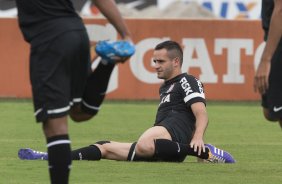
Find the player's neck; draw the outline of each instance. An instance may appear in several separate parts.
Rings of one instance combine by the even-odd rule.
[[[180,75],[181,73],[182,75],[181,71],[177,71],[179,72],[175,72],[168,78],[164,80],[167,81],[168,81]]]

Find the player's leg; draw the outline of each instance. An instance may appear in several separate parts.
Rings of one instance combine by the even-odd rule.
[[[271,63],[271,67],[269,77],[269,86],[266,95],[267,99],[263,100],[267,102],[266,103],[262,105],[268,109],[264,110],[264,114],[267,120],[271,121],[275,121],[279,122],[280,127],[281,126],[282,112],[282,86],[281,81],[282,75],[281,71],[282,67],[282,61],[281,63],[282,57],[282,41],[281,39],[279,45],[277,48],[272,58]]]
[[[125,60],[125,58],[121,58],[117,57],[115,59],[111,60],[101,59],[98,65],[94,71],[89,71],[89,75],[86,80],[86,84],[85,88],[83,87],[84,91],[83,96],[81,103],[77,103],[76,102],[74,106],[73,105],[70,112],[70,116],[74,121],[79,122],[91,119],[91,118],[97,114],[99,110],[102,103],[103,103],[111,75],[114,68],[117,63],[123,63]],[[89,53],[86,55],[82,55],[81,60],[86,61],[84,60],[90,61],[90,55]],[[88,46],[88,52],[89,50],[89,44]],[[81,74],[79,75],[83,75],[83,73]]]
[[[77,52],[80,45],[80,39],[76,32],[68,32],[51,41],[36,47],[32,47],[31,51],[30,74],[32,86],[33,98],[35,113],[36,118],[38,122],[43,122],[43,130],[47,143],[49,171],[52,183],[67,183],[71,165],[71,155],[70,157],[71,148],[67,125],[67,115],[70,108],[71,98],[71,81],[70,72],[71,64],[75,58]]]
[[[129,153],[129,151],[132,145],[132,143],[123,143],[111,141],[99,141],[95,143],[94,144],[76,149],[72,151],[71,152],[71,159],[74,160],[81,160],[96,161],[102,159],[117,160],[122,161],[126,161]],[[48,160],[48,153],[43,152],[35,150],[28,148],[23,148],[19,150],[18,155],[20,159],[25,160]]]
[[[165,139],[170,140],[172,139],[168,131],[164,127],[160,126],[155,126],[146,130],[139,138],[136,145],[135,149],[136,155],[140,156],[141,157],[153,157],[155,153],[155,140],[158,139]]]
[[[133,143],[125,143],[110,141],[109,143],[101,144],[103,145],[97,144],[99,145],[95,144],[100,148],[102,154],[102,158],[105,159],[113,160],[126,161],[129,153],[130,148],[132,144]]]
[[[94,144],[74,150],[73,150],[71,154],[73,160],[97,160],[104,159],[113,160],[124,161],[128,160],[128,156],[130,151],[131,146],[132,148],[132,143],[125,143],[110,141],[99,141]]]
[[[111,141],[99,141],[91,145],[77,149],[72,151],[71,156],[72,156],[72,160],[93,160],[91,161],[103,159],[116,160],[123,161],[127,160],[127,157],[132,143],[123,143]]]
[[[185,125],[185,122],[181,122],[178,118],[177,122],[175,118],[172,117],[159,124],[159,126],[155,126],[149,129],[142,134],[137,143],[136,148],[136,157],[153,157],[154,159],[163,161],[182,162],[187,155],[194,156],[203,159],[227,163],[235,162],[233,158],[230,154],[211,145],[206,145],[205,151],[198,155],[198,152],[189,146],[193,133],[192,129],[191,129]]]
[[[64,116],[59,118],[49,119],[45,122],[43,124],[43,129],[45,136],[47,140],[48,160],[49,170],[52,183],[56,183],[58,182],[63,183],[67,183],[68,181],[69,173],[71,165],[71,149],[70,142],[68,134],[67,120],[67,116]]]
[[[171,140],[173,139],[170,132],[165,127],[161,126],[155,126],[150,128],[143,133],[138,140],[135,151],[136,151],[136,156],[148,158],[148,157],[152,157],[158,160],[169,161],[183,161],[187,155],[189,155],[198,156],[196,152],[186,144],[181,143]],[[199,157],[204,159],[208,158],[208,156],[207,151],[206,153],[202,153]]]
[[[267,98],[268,91],[266,94],[262,95],[262,100],[261,104],[262,106],[263,114],[266,120],[273,122],[279,121],[278,120],[278,119],[272,116],[271,117],[270,111],[268,107],[269,107],[268,100],[267,102],[268,96]]]
[[[113,64],[105,64],[102,62],[100,62],[97,67],[93,72],[91,72],[87,79],[86,85],[83,96],[82,101],[80,104],[76,104],[71,108],[70,115],[73,120],[78,122],[87,120],[91,118],[97,114],[103,101],[104,100],[108,85],[110,77],[115,65]]]

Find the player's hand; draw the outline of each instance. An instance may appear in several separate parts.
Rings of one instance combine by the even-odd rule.
[[[259,92],[260,94],[264,94],[268,88],[268,81],[270,69],[270,61],[264,60],[262,59],[257,69],[254,79],[254,90],[255,92]]]
[[[190,147],[194,149],[194,152],[198,152],[198,155],[201,155],[202,151],[205,152],[205,147],[203,139],[200,137],[194,136],[190,143]]]

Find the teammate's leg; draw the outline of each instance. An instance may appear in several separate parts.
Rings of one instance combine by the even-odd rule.
[[[97,114],[104,99],[112,72],[114,68],[117,63],[123,63],[129,58],[127,57],[119,57],[115,56],[112,60],[101,59],[97,67],[94,71],[90,72],[89,76],[87,78],[83,96],[82,101],[81,103],[78,103],[73,106],[72,107],[70,111],[70,116],[74,121],[79,122],[91,119],[91,118]],[[90,56],[88,53],[87,55],[83,55],[81,60],[89,60]],[[89,56],[86,59],[85,56]],[[86,46],[89,47],[89,45]]]
[[[282,130],[282,119],[280,119],[279,122],[279,124]]]
[[[114,61],[107,61],[102,59],[95,70],[91,72],[87,79],[86,85],[81,103],[75,103],[71,108],[70,112],[70,116],[74,121],[78,122],[85,121],[90,119],[97,114],[104,99],[112,72],[116,64],[123,60],[123,58],[118,58]]]
[[[68,182],[69,175],[71,167],[71,144],[68,133],[67,116],[70,106],[70,105],[75,97],[82,96],[82,90],[72,83],[73,79],[79,81],[83,84],[84,80],[75,77],[87,70],[87,61],[83,62],[80,60],[79,55],[90,52],[86,49],[81,51],[82,45],[81,35],[87,34],[86,32],[76,31],[70,31],[63,34],[47,43],[32,49],[31,56],[30,68],[34,104],[35,108],[35,115],[38,122],[43,122],[43,131],[47,140],[47,146],[49,169],[50,176],[52,183],[58,183],[63,184]],[[73,89],[77,89],[77,93],[73,94]],[[76,65],[81,65],[81,68],[77,69]]]
[[[75,105],[71,108],[70,115],[73,120],[78,122],[88,120],[97,114],[103,101],[104,100],[108,85],[111,74],[114,68],[115,64],[105,64],[104,62],[100,62],[95,70],[91,73],[87,79],[87,81],[83,96],[82,102],[81,104],[77,104]]]
[[[266,94],[262,95],[261,100],[262,98],[261,104],[263,108],[262,107],[263,111],[263,114],[266,120],[274,122],[278,121],[278,119],[272,116],[271,116],[269,108],[268,99],[267,95],[268,91]]]
[[[49,119],[45,122],[43,124],[43,129],[45,136],[47,140],[48,159],[49,171],[52,184],[53,183],[68,183],[69,174],[71,166],[71,154],[70,156],[71,149],[70,142],[68,134],[67,120],[67,116],[64,116],[59,118]]]
[[[282,108],[281,110],[282,104],[282,87],[281,82],[282,72],[281,74],[282,65],[281,61],[282,57],[282,40],[280,40],[279,44],[271,60],[271,66],[268,80],[269,84],[267,91],[265,95],[263,95],[262,101],[262,105],[265,109],[264,110],[264,115],[267,120],[279,122],[280,127],[282,127],[281,118],[282,120]]]

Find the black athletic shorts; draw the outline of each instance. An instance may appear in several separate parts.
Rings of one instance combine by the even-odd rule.
[[[282,81],[281,83],[282,77],[282,40],[281,38],[279,45],[276,50],[271,61],[271,68],[269,76],[269,87],[265,95],[263,95],[262,102],[262,106],[268,109],[271,117],[274,118],[282,119]]]
[[[72,104],[80,101],[86,84],[86,80],[90,70],[90,62],[89,39],[85,30],[75,30],[67,32],[61,34],[54,39],[50,41],[35,47],[31,46],[30,61],[30,78],[32,86],[32,92],[34,105],[35,115],[37,122],[43,122],[50,118],[56,118],[61,117],[67,114]]]
[[[179,113],[181,112],[171,111],[170,111],[167,117],[160,122],[155,124],[154,126],[162,126],[166,128],[170,135],[173,141],[183,144],[187,144],[187,147],[190,143],[193,135],[194,130],[194,126],[195,126],[193,122],[195,122],[196,121],[191,121],[187,116],[187,112]],[[182,157],[180,157],[176,159],[168,160],[165,161],[176,162],[182,162],[185,160],[186,156]]]
[[[176,111],[170,111],[166,118],[164,119],[160,122],[155,124],[154,126],[161,126],[165,127],[170,134],[172,138],[173,141],[184,144],[189,144],[192,138],[194,129],[194,122],[191,121],[187,116],[187,112],[185,113],[186,112],[181,113]]]

